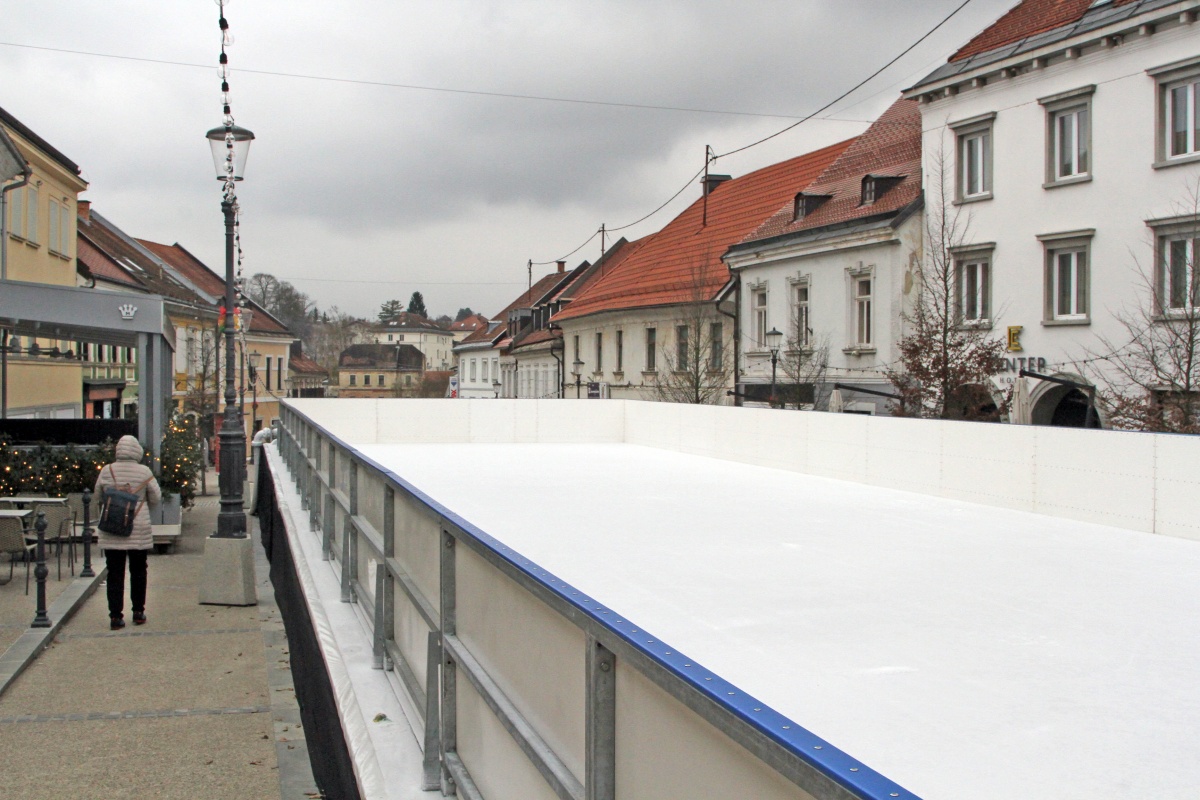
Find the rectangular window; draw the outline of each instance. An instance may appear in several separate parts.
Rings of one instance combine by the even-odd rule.
[[[1046,109],[1046,189],[1059,182],[1071,183],[1085,179],[1090,175],[1091,121],[1091,100],[1096,88],[1095,84],[1041,98],[1037,101]]]
[[[1166,123],[1167,137],[1166,145],[1168,158],[1192,154],[1200,151],[1200,105],[1197,101],[1200,90],[1200,79],[1190,78],[1184,83],[1168,86],[1167,91]]]
[[[356,384],[356,375],[354,374],[350,374],[349,377],[349,386],[355,386]]]
[[[853,282],[854,290],[855,343],[859,346],[871,346],[873,342],[872,319],[872,276],[856,277]]]
[[[573,338],[573,346],[574,362],[580,362],[580,337],[576,334]]]
[[[1053,178],[1057,180],[1085,175],[1089,173],[1089,146],[1090,142],[1089,113],[1087,107],[1079,107],[1052,114],[1053,134],[1053,151],[1054,167]]]
[[[1200,307],[1200,276],[1197,272],[1195,259],[1200,248],[1200,239],[1194,235],[1166,237],[1161,241],[1162,261],[1160,280],[1160,290],[1161,304],[1165,313],[1185,313]]]
[[[385,376],[382,374],[377,375],[377,385],[381,387],[385,387]]]
[[[810,288],[807,284],[795,285],[793,292],[793,333],[795,345],[800,348],[810,347],[811,339],[810,308],[809,304]]]
[[[766,334],[768,330],[767,299],[767,290],[763,289],[755,289],[752,293],[752,313],[753,325],[752,330],[753,340],[752,345],[758,349],[766,348]]]
[[[267,389],[271,389],[271,357],[267,356],[265,360],[266,373],[265,378],[265,384],[264,384]]]
[[[966,324],[984,323],[990,319],[990,261],[982,256],[957,261],[955,274],[956,284],[956,309],[959,322]]]
[[[364,374],[363,379],[363,386],[367,386],[371,385],[371,376],[368,374]]]
[[[645,370],[651,372],[656,371],[656,328],[647,328],[645,335]]]
[[[616,330],[616,372],[623,372],[623,330]]]
[[[962,195],[963,199],[986,195],[989,190],[988,169],[987,158],[988,154],[989,134],[986,130],[981,132],[964,136],[961,141],[962,179]]]
[[[498,365],[498,359],[492,359],[492,373],[498,381],[502,377]]]
[[[688,368],[689,326],[686,325],[676,326],[676,370],[684,370]]]
[[[26,187],[27,192],[26,227],[24,235],[27,241],[38,244],[39,240],[38,226],[39,220],[39,193],[37,188],[32,186]]]
[[[1087,251],[1080,249],[1051,251],[1051,284],[1053,303],[1053,318],[1060,320],[1084,319],[1087,315]]]
[[[723,328],[722,323],[718,322],[710,323],[710,351],[709,366],[712,371],[720,371],[723,367],[724,344],[723,339]]]
[[[595,335],[595,359],[596,363],[595,372],[600,374],[603,370],[603,333],[598,331]]]
[[[9,234],[24,238],[25,233],[25,192],[24,187],[8,192],[7,199],[9,206]]]
[[[956,200],[960,202],[991,198],[992,181],[993,125],[996,115],[992,113],[964,120],[950,125],[956,136]]]
[[[477,363],[476,359],[470,359],[470,378],[471,382],[475,382],[477,380],[477,376],[476,371]]]
[[[283,386],[284,372],[284,362],[283,357],[278,357],[277,360],[276,387],[277,390],[282,390]]]
[[[50,252],[55,253],[59,253],[64,252],[59,249],[60,242],[59,229],[60,205],[53,200],[50,200],[48,204],[49,248]]]
[[[481,377],[482,381],[486,384],[489,378],[489,360],[485,358],[481,360]]]

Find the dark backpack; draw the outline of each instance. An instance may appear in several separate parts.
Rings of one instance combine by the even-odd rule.
[[[148,484],[150,478],[135,488],[131,488],[129,484],[125,484],[121,487],[114,486],[106,487],[102,490],[99,518],[97,526],[99,530],[113,536],[127,537],[132,534],[134,521],[143,501],[138,496],[137,491]],[[109,464],[110,475],[115,483],[115,474]]]

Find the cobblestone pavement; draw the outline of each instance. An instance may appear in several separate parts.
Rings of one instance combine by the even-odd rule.
[[[2,794],[6,800],[44,800],[48,798],[219,798],[223,800],[320,797],[313,781],[289,670],[288,647],[260,548],[256,546],[258,605],[249,608],[198,604],[205,538],[216,528],[218,498],[206,495],[184,514],[181,540],[170,555],[150,554],[146,626],[133,626],[127,608],[127,628],[110,632],[103,584],[68,618],[47,648],[0,694],[0,747],[6,763]],[[23,619],[7,620],[8,612],[0,617],[0,636],[21,625]],[[209,490],[216,492],[215,476],[209,475]]]

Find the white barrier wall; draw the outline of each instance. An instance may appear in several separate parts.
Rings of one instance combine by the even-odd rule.
[[[833,414],[620,401],[527,400],[459,403],[441,400],[289,400],[283,412],[280,451],[310,515],[310,535],[320,537],[325,556],[341,573],[342,601],[361,603],[371,623],[376,666],[393,670],[424,732],[425,788],[487,799],[656,800],[663,798],[913,798],[912,794],[759,704],[714,674],[697,673],[604,606],[602,598],[589,598],[425,496],[357,449],[368,444],[451,443],[628,443],[1192,539],[1200,539],[1200,437],[1173,436],[912,420]],[[496,463],[496,481],[537,481],[538,475],[512,474]]]
[[[454,404],[439,400],[356,400],[292,400],[297,410],[318,409],[322,426],[349,443],[473,442],[620,442],[650,446],[793,471],[1179,537],[1200,540],[1200,521],[1196,498],[1200,496],[1200,437],[1173,435],[904,419],[856,415],[671,404],[633,401],[520,400]]]

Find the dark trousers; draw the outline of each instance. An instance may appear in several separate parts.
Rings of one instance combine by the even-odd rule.
[[[107,567],[107,596],[110,618],[123,617],[124,591],[126,560],[129,567],[131,610],[136,613],[144,612],[147,587],[147,562],[148,550],[128,550],[108,549],[104,551]]]

